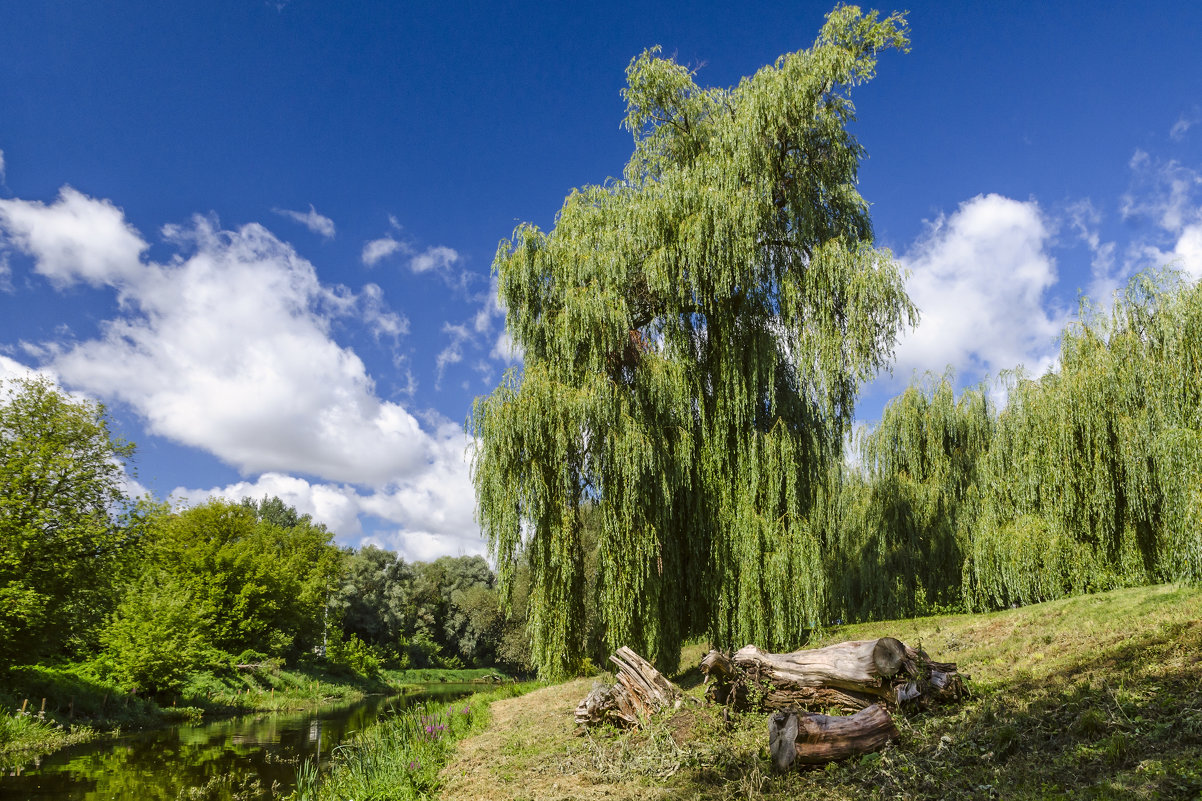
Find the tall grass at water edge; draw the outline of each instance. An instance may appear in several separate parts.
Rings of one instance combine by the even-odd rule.
[[[328,771],[320,771],[310,760],[303,763],[297,773],[297,787],[291,801],[321,801],[346,798],[363,799],[387,798],[401,800],[433,798],[440,786],[439,773],[458,741],[484,728],[489,721],[489,706],[493,701],[520,695],[542,685],[532,683],[512,684],[449,703],[415,705],[380,718],[376,724],[335,749]]]

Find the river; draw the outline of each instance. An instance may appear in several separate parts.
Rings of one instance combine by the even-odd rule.
[[[198,725],[182,725],[101,739],[54,752],[0,777],[0,800],[111,801],[258,801],[281,798],[294,790],[297,766],[307,758],[326,765],[334,748],[385,713],[424,701],[442,702],[468,694],[480,686],[447,684],[426,686],[419,692],[389,698],[372,697],[352,705],[297,713],[254,714]]]

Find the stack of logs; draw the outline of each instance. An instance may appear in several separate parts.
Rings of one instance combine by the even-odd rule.
[[[713,650],[702,659],[701,668],[707,677],[708,699],[741,710],[776,710],[769,722],[769,744],[775,765],[782,771],[792,764],[820,764],[878,750],[899,734],[888,710],[925,708],[937,704],[958,701],[968,694],[954,663],[934,662],[922,649],[914,649],[892,637],[846,642],[823,648],[780,654],[765,653],[752,644],[729,656]],[[806,709],[835,710],[846,714],[835,716],[813,713]]]
[[[935,662],[924,652],[888,637],[874,640],[846,642],[823,648],[783,654],[769,654],[750,644],[731,656],[712,650],[701,662],[711,701],[738,710],[775,710],[769,721],[769,744],[774,763],[781,771],[794,764],[819,764],[878,750],[898,735],[889,710],[918,709],[959,700],[968,694],[955,664]],[[610,658],[618,666],[617,681],[612,687],[596,686],[576,709],[576,722],[587,725],[608,721],[623,725],[638,725],[647,715],[680,703],[682,693],[647,662],[625,646]],[[847,713],[842,715],[817,714],[806,709],[819,709]]]

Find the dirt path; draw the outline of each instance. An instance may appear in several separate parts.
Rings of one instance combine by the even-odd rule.
[[[442,773],[446,784],[440,796],[443,801],[539,801],[654,799],[663,795],[658,788],[633,783],[620,785],[602,782],[597,775],[587,771],[563,772],[562,766],[570,750],[579,751],[584,747],[577,735],[573,711],[592,686],[592,679],[579,679],[567,683],[541,689],[521,697],[494,702],[491,707],[492,721],[486,731],[461,742],[457,752]]]

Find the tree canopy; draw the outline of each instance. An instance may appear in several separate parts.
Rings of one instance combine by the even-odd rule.
[[[786,55],[730,89],[700,87],[693,71],[648,49],[627,67],[626,119],[635,147],[622,179],[571,191],[549,233],[526,223],[500,244],[494,264],[511,334],[524,353],[524,365],[475,406],[468,426],[480,443],[473,469],[480,519],[507,583],[525,546],[530,575],[529,615],[534,659],[546,675],[560,675],[579,662],[585,617],[582,515],[587,505],[601,518],[596,589],[607,638],[674,665],[683,637],[706,632],[719,646],[752,641],[769,648],[791,645],[824,608],[823,545],[807,524],[807,513],[847,433],[859,385],[888,361],[899,329],[916,317],[890,253],[874,247],[868,207],[856,187],[862,148],[847,128],[855,116],[850,91],[873,76],[880,51],[909,46],[905,19],[841,7],[831,13],[813,47]]]
[[[70,644],[71,639],[84,633],[109,607],[110,581],[128,532],[119,524],[117,513],[123,500],[124,462],[133,454],[133,447],[112,433],[102,404],[70,398],[46,379],[16,379],[1,385],[5,393],[0,399],[0,663],[10,656],[54,653]]]

